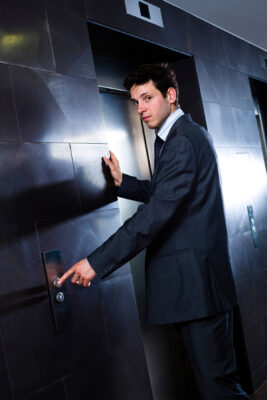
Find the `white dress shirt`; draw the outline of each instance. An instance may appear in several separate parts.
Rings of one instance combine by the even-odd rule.
[[[166,119],[157,133],[158,136],[164,141],[165,141],[171,128],[177,119],[181,117],[185,113],[180,109],[182,108],[178,108],[170,114]]]

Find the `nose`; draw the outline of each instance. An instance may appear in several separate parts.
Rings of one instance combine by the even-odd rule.
[[[145,109],[144,103],[140,102],[139,102],[137,107],[137,111],[140,116],[144,111]]]

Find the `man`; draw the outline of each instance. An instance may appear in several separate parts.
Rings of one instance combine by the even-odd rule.
[[[147,246],[146,265],[147,311],[149,323],[157,324],[172,324],[184,342],[195,376],[201,398],[210,400],[223,399],[249,399],[235,380],[236,371],[232,332],[232,309],[236,302],[235,291],[229,258],[225,220],[216,158],[211,139],[207,131],[192,121],[189,115],[184,115],[178,104],[178,87],[174,72],[164,64],[141,65],[125,79],[125,85],[140,116],[149,128],[156,129],[157,133],[155,144],[155,170],[151,181],[140,181],[135,178],[121,173],[119,163],[114,154],[110,151],[110,159],[104,158],[117,187],[119,196],[143,202],[134,215],[123,224],[117,232],[85,259],[79,262],[63,275],[60,284],[71,274],[73,284],[88,286],[97,273],[101,278],[110,273],[128,261]]]

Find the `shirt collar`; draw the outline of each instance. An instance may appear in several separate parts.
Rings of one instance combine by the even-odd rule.
[[[177,119],[181,117],[185,113],[180,109],[182,108],[177,108],[176,110],[169,115],[162,125],[157,134],[163,141],[165,141],[171,128]]]

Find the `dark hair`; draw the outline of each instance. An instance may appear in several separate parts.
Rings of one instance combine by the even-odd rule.
[[[169,68],[167,63],[159,63],[157,64],[143,64],[139,66],[133,71],[128,74],[124,81],[124,87],[129,91],[132,86],[144,84],[151,80],[153,81],[157,89],[162,93],[163,97],[166,97],[168,89],[172,86],[176,91],[177,99],[176,97],[175,105],[178,105],[178,98],[179,92],[178,85],[175,72],[170,68]]]

